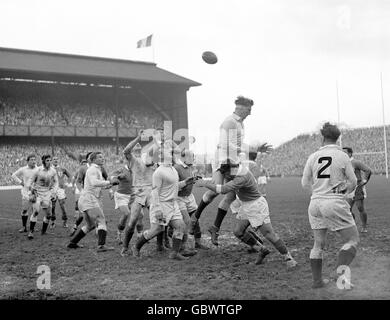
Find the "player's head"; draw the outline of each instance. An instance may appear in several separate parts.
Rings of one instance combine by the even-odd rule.
[[[351,147],[344,147],[342,148],[345,153],[348,154],[349,157],[352,157],[353,153],[353,151]]]
[[[58,156],[54,156],[52,159],[52,164],[55,166],[59,165],[58,164],[59,159]]]
[[[90,161],[95,164],[101,166],[104,164],[104,157],[102,153],[98,151],[99,152],[92,152],[89,157]]]
[[[36,158],[35,154],[31,154],[27,156],[27,165],[32,168],[35,167],[36,163]]]
[[[51,164],[52,159],[51,155],[47,154],[45,156],[44,154],[41,158],[42,162],[42,164],[45,168],[49,168]]]
[[[184,163],[188,166],[192,166],[194,163],[195,156],[194,154],[191,150],[187,149],[183,149],[180,155],[183,162]]]
[[[164,129],[163,127],[159,127],[154,130],[153,137],[154,141],[159,145],[164,142],[166,138],[164,133]]]
[[[235,109],[235,113],[240,116],[240,117],[243,121],[247,116],[251,114],[251,109],[254,103],[252,99],[247,98],[243,96],[238,96],[235,101],[236,108]]]
[[[324,142],[331,143],[336,143],[341,133],[338,127],[328,122],[326,122],[323,126],[320,131],[323,137],[324,141]]]
[[[227,179],[232,178],[236,176],[239,168],[239,164],[235,162],[230,159],[227,159],[226,163],[221,164],[219,170],[222,175]]]
[[[90,156],[94,153],[92,152],[88,152],[86,155],[87,164],[88,162],[90,164],[92,162],[90,158]]]

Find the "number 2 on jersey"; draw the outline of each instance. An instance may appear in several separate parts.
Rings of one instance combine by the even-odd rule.
[[[318,159],[318,163],[320,164],[324,162],[326,162],[319,170],[317,176],[318,179],[328,179],[330,178],[330,174],[321,174],[331,165],[332,161],[332,157],[322,157]]]

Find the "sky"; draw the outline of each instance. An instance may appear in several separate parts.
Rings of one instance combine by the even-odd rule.
[[[218,129],[223,119],[234,111],[234,100],[240,94],[254,99],[252,114],[245,121],[246,141],[263,141],[277,146],[300,134],[315,132],[324,121],[339,122],[345,128],[383,125],[380,73],[382,73],[386,124],[390,123],[390,1],[380,0],[164,0],[57,1],[53,0],[0,0],[0,46],[5,47],[155,62],[159,67],[201,83],[202,86],[192,88],[187,92],[190,134],[196,138],[193,148],[198,153],[213,152],[218,138]],[[201,60],[203,51],[213,51],[220,59],[216,65],[208,65]],[[136,49],[137,41],[153,33],[153,48]],[[337,85],[339,96],[339,113],[337,106]]]

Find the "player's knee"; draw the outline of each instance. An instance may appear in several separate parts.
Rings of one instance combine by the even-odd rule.
[[[310,252],[310,259],[323,259],[323,249],[316,247],[314,247]]]
[[[88,225],[85,225],[80,229],[86,234],[94,229],[94,225],[93,227],[89,227]]]
[[[207,191],[207,192],[203,194],[202,199],[204,203],[209,203],[213,201],[213,199],[218,195],[215,192],[211,191]]]
[[[105,222],[99,222],[97,228],[97,230],[102,230],[107,231],[107,226]]]
[[[236,237],[241,240],[244,235],[245,232],[243,232],[245,231],[241,229],[243,228],[235,228],[233,232]]]

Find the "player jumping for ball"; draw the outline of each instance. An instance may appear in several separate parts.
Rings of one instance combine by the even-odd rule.
[[[217,164],[217,169],[213,174],[212,181],[216,184],[224,184],[224,178],[219,169],[220,165],[225,163],[228,158],[235,163],[239,163],[239,154],[245,151],[245,146],[243,142],[244,134],[244,127],[243,122],[251,113],[251,109],[254,103],[253,100],[239,95],[235,101],[235,112],[224,120],[220,127],[220,134],[216,160]],[[230,205],[235,199],[236,197],[234,192],[230,192],[225,194],[218,207],[218,211],[213,225],[208,230],[211,235],[211,240],[214,245],[218,245],[218,237],[220,227]],[[193,234],[195,226],[203,211],[214,199],[218,195],[216,192],[209,190],[204,194],[196,212],[191,218],[190,233]],[[260,147],[259,151],[264,152],[268,152],[272,147],[265,144]]]

